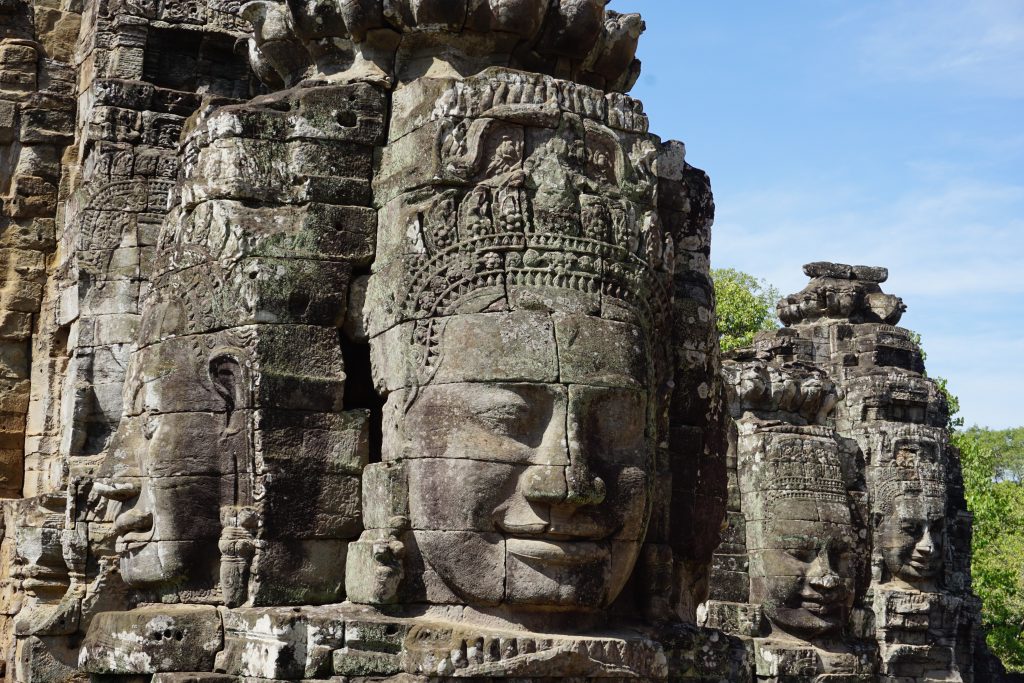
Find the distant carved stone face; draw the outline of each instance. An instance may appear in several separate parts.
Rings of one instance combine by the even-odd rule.
[[[890,575],[913,584],[926,583],[935,579],[942,567],[945,523],[945,502],[942,497],[907,490],[893,501],[892,512],[882,518],[876,533],[877,542]]]
[[[589,316],[550,317],[540,313],[523,317],[507,314],[464,316],[470,320],[451,323],[444,339],[458,345],[459,336],[447,336],[466,321],[476,330],[461,354],[443,360],[441,375],[458,368],[458,377],[488,379],[504,374],[498,381],[456,381],[419,387],[402,420],[399,448],[407,463],[412,532],[426,567],[459,601],[480,606],[604,608],[614,600],[629,577],[646,529],[651,494],[648,404],[644,383],[645,349],[637,328]],[[511,335],[550,334],[552,325],[563,331],[574,328],[577,332],[549,345],[532,346],[511,366],[495,360],[510,353]],[[610,352],[602,358],[579,337],[601,342]],[[399,409],[410,397],[405,391],[391,395],[392,409]]]
[[[752,552],[751,583],[751,602],[762,604],[767,618],[777,627],[786,632],[803,637],[817,637],[841,629],[850,614],[854,597],[856,568],[854,552],[855,534],[849,511],[845,506],[820,504],[811,497],[796,498],[776,498],[770,510],[770,522],[757,524],[764,529],[762,547]]]
[[[829,433],[819,428],[768,428],[741,436],[740,473],[750,565],[750,603],[761,604],[765,615],[775,629],[805,639],[829,635],[843,628],[852,609],[858,574],[862,561],[849,495],[842,472],[839,445]]]

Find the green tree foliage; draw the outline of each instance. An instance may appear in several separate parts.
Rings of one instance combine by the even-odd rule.
[[[948,379],[936,376],[934,379],[940,392],[944,394],[947,400],[949,417],[947,426],[951,429],[958,429],[964,426],[964,418],[958,415],[960,408],[960,403],[958,397],[951,392],[948,387]]]
[[[991,451],[994,459],[993,463],[996,479],[1000,481],[1008,481],[1020,484],[1024,481],[1024,427],[999,430],[994,430],[974,426],[964,431],[983,448]]]
[[[954,443],[960,449],[967,504],[974,517],[972,547],[972,571],[974,592],[983,600],[983,623],[988,629],[987,642],[993,653],[1000,658],[1008,670],[1024,672],[1024,559],[1024,488],[1019,481],[1003,477],[1004,463],[1001,456],[990,444],[994,442],[1005,443],[996,436],[999,432],[974,427],[954,435]]]
[[[761,331],[775,329],[780,326],[775,310],[775,306],[780,297],[778,290],[765,281],[738,270],[727,268],[712,270],[716,300],[717,323],[722,351],[727,351],[751,344],[756,334]]]

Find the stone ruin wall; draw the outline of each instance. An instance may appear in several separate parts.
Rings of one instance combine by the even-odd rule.
[[[686,163],[683,145],[650,135],[641,104],[625,95],[638,74],[639,17],[608,12],[598,0],[455,2],[234,2],[222,0],[0,0],[0,167],[4,198],[0,250],[7,265],[0,298],[0,495],[5,496],[0,567],[4,676],[22,681],[390,679],[910,681],[998,680],[985,666],[969,572],[970,525],[940,396],[908,331],[896,327],[903,304],[879,289],[885,270],[811,263],[809,289],[779,303],[785,327],[722,362],[717,355],[709,265],[712,200],[706,175]],[[540,561],[514,521],[540,511],[556,535]],[[939,563],[919,576],[899,563],[910,546],[917,566],[927,545]],[[785,536],[822,542],[795,553],[775,541]],[[436,425],[472,424],[482,410],[489,435]],[[510,447],[509,429],[532,451]]]

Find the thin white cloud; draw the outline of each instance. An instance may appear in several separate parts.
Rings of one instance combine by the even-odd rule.
[[[865,188],[829,187],[826,182],[799,190],[761,189],[754,193],[730,196],[722,191],[716,197],[721,208],[715,228],[713,264],[736,267],[768,280],[785,293],[799,291],[807,282],[800,265],[815,259],[888,266],[891,275],[885,289],[904,298],[910,308],[903,322],[923,334],[931,372],[947,377],[954,392],[959,395],[966,420],[1001,428],[1024,422],[1021,411],[1006,401],[1024,381],[1024,322],[1010,313],[1024,308],[1024,186],[959,177],[951,166],[944,175],[938,165],[921,176],[913,188],[889,198],[868,195]]]
[[[945,83],[1003,97],[1024,97],[1024,80],[1021,75],[1024,64],[1024,4],[1018,0],[934,0],[927,2],[902,0],[874,4],[861,45],[864,66],[877,77],[894,82],[922,82]]]
[[[847,189],[821,186],[801,191],[759,191],[750,195],[719,197],[721,209],[716,223],[713,256],[716,265],[726,262],[769,279],[778,272],[780,288],[792,282],[804,260],[829,260],[887,265],[902,287],[900,294],[932,297],[953,294],[1024,294],[1024,277],[1020,277],[1024,258],[1024,186],[947,178],[941,183],[931,183],[891,200],[854,195]],[[765,253],[773,254],[774,263],[766,263]]]

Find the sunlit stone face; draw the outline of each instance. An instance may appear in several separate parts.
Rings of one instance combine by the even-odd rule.
[[[137,352],[128,381],[128,410],[113,441],[107,465],[110,476],[100,483],[99,493],[121,503],[114,524],[121,576],[129,585],[151,587],[189,582],[212,582],[219,558],[217,542],[221,532],[221,506],[235,501],[248,485],[245,473],[247,432],[238,425],[244,411],[231,412],[233,401],[224,399],[241,379],[238,364],[230,357],[219,357],[208,363],[184,342],[170,339]]]
[[[391,394],[387,412],[405,411],[392,434],[385,434],[386,457],[407,459],[410,522],[426,570],[451,592],[451,597],[427,596],[432,601],[454,601],[477,606],[604,608],[618,596],[636,561],[649,517],[651,454],[646,386],[646,351],[637,327],[589,316],[502,314],[475,315],[449,326],[444,335],[441,367],[430,385]],[[456,335],[462,323],[472,323],[472,340]],[[521,354],[513,364],[502,363],[512,345]]]
[[[208,563],[210,551],[216,557],[216,540],[219,535],[219,512],[222,478],[213,468],[183,468],[176,458],[184,451],[199,447],[206,450],[217,443],[223,416],[198,413],[144,414],[136,418],[139,428],[133,429],[124,446],[134,455],[141,476],[137,481],[138,493],[115,520],[121,575],[129,585],[151,585],[179,582],[199,570],[204,560]]]
[[[751,553],[751,602],[762,604],[767,618],[782,631],[803,637],[816,637],[840,630],[848,618],[854,598],[855,569],[854,558],[854,531],[848,510],[841,506],[818,505],[812,497],[797,498],[777,498],[770,509],[771,520],[757,524],[764,530],[762,547]],[[818,512],[818,520],[807,520],[809,509]]]
[[[935,580],[942,568],[945,525],[945,501],[941,496],[931,495],[918,491],[906,491],[896,497],[892,504],[892,512],[882,517],[876,533],[876,539],[887,568],[891,576],[916,585],[926,584]]]

